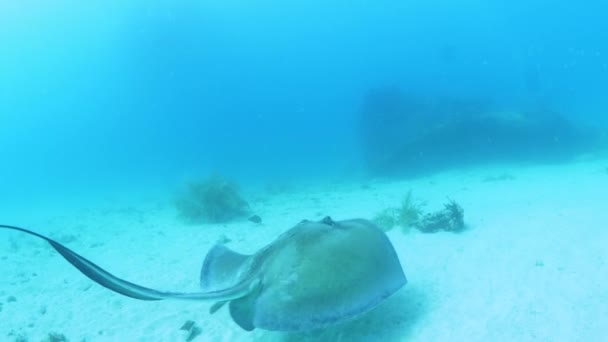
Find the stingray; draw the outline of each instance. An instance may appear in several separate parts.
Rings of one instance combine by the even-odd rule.
[[[135,284],[115,276],[51,238],[23,228],[5,225],[0,227],[20,231],[45,240],[63,257],[86,276],[100,285],[125,296],[147,301],[171,299],[214,301],[209,313],[214,313],[227,303],[231,318],[242,328],[248,331],[257,328],[276,331],[300,331],[318,329],[352,319],[368,312],[405,285],[407,281],[394,248],[383,231],[368,220],[358,219],[335,221],[328,217],[318,221],[304,220],[279,236],[272,242],[251,255],[240,254],[219,243],[212,247],[204,259],[200,276],[201,292],[188,293],[160,291]]]

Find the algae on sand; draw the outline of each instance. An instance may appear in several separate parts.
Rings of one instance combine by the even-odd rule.
[[[444,209],[433,213],[425,214],[416,226],[417,229],[424,233],[432,233],[440,231],[440,230],[452,232],[460,232],[465,229],[464,218],[464,210],[460,205],[453,200],[450,199],[447,203],[444,204]]]
[[[384,231],[389,231],[394,228],[397,223],[397,218],[396,220],[397,214],[396,215],[397,208],[386,208],[376,215],[372,220],[374,223]]]
[[[396,226],[400,226],[403,233],[409,232],[413,227],[424,233],[433,233],[441,231],[455,232],[456,233],[463,231],[466,227],[464,221],[464,210],[458,203],[453,200],[449,199],[442,210],[430,213],[426,213],[421,209],[426,203],[414,200],[411,189],[404,197],[400,207],[396,207],[386,208],[374,217],[373,222],[385,231],[389,231]]]
[[[175,204],[181,218],[191,223],[202,223],[207,222],[216,223],[227,222],[235,219],[244,217],[249,214],[249,205],[240,195],[236,184],[218,175],[212,175],[206,180],[197,182],[193,182],[188,185],[186,191],[176,199]]]
[[[417,202],[413,197],[410,189],[401,201],[401,206],[397,208],[386,208],[373,218],[373,222],[375,223],[385,231],[389,231],[395,226],[399,225],[404,233],[405,233],[418,224],[420,218],[423,212],[422,209],[423,203]]]
[[[419,219],[422,214],[422,204],[415,201],[412,196],[412,192],[410,189],[402,201],[399,209],[398,210],[398,221],[403,230],[408,229],[418,224]]]

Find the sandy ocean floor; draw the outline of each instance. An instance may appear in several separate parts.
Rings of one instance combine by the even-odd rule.
[[[45,243],[30,236],[0,229],[0,341],[50,341],[49,333],[62,334],[70,341],[186,341],[187,335],[179,327],[191,319],[202,332],[194,341],[605,341],[608,336],[608,204],[608,160],[594,160],[565,165],[535,166],[497,166],[455,171],[402,182],[374,181],[353,184],[337,183],[326,186],[295,187],[281,194],[246,194],[254,211],[263,218],[263,225],[257,225],[248,221],[221,225],[186,226],[177,219],[175,211],[166,198],[135,201],[109,201],[98,205],[83,203],[68,205],[58,204],[54,213],[11,213],[10,218],[23,218],[23,222],[2,222],[26,227],[49,235],[118,276],[142,285],[165,290],[196,291],[201,263],[207,250],[223,235],[230,239],[230,247],[242,252],[253,252],[302,219],[318,219],[328,214],[337,220],[358,217],[371,218],[385,208],[398,205],[410,188],[415,198],[427,203],[425,209],[438,210],[449,196],[463,206],[468,230],[460,234],[446,233],[425,234],[415,231],[404,234],[398,228],[387,233],[398,253],[409,282],[404,288],[376,309],[356,320],[324,330],[306,333],[244,332],[229,318],[225,308],[213,315],[208,314],[210,303],[161,301],[157,302],[138,301],[115,294],[86,279]]]

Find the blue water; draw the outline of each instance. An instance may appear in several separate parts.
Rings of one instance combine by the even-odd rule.
[[[470,152],[476,156],[446,164],[431,162],[410,175],[409,158],[392,159],[401,149],[371,147],[372,156],[392,155],[380,167],[369,166],[369,147],[362,135],[362,114],[367,96],[375,89],[395,89],[433,104],[452,98],[489,105],[490,112],[535,112],[540,108],[566,119],[572,127],[591,127],[598,141],[580,148],[576,139],[559,145],[560,164],[597,151],[605,144],[608,130],[608,6],[604,2],[528,1],[329,1],[212,0],[208,1],[81,1],[3,0],[0,7],[0,216],[27,223],[28,215],[14,210],[39,211],[62,202],[162,189],[170,194],[187,180],[203,178],[215,172],[246,185],[385,178],[400,180],[488,162],[547,162],[543,157],[557,152],[551,147],[516,161],[481,149]],[[416,129],[389,133],[397,140],[435,124],[429,119]],[[476,135],[464,129],[454,132],[454,139]],[[419,152],[434,153],[436,146],[415,145]],[[513,149],[527,150],[514,136]],[[375,130],[373,139],[383,139],[389,135]],[[441,156],[454,154],[450,143]]]
[[[243,181],[262,178],[341,175],[353,174],[362,168],[356,127],[360,102],[370,88],[393,84],[433,95],[449,95],[492,100],[511,106],[541,101],[580,121],[605,123],[608,104],[604,93],[608,86],[608,25],[603,18],[605,7],[597,0],[576,7],[569,2],[439,2],[355,1],[347,4],[312,1],[290,3],[229,1],[128,2],[114,1],[92,3],[27,1],[4,1],[0,6],[0,149],[3,161],[0,177],[3,193],[36,195],[41,190],[114,188],[128,186],[144,187],[154,182],[172,182],[184,175],[217,171]]]

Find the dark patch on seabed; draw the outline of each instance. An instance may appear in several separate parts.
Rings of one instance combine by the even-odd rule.
[[[547,108],[525,108],[513,110],[483,101],[424,96],[405,92],[398,88],[388,87],[369,91],[360,113],[360,132],[368,168],[376,175],[411,176],[439,171],[455,167],[497,162],[521,162],[546,163],[567,161],[578,155],[602,147],[601,131],[575,124],[560,113]]]

